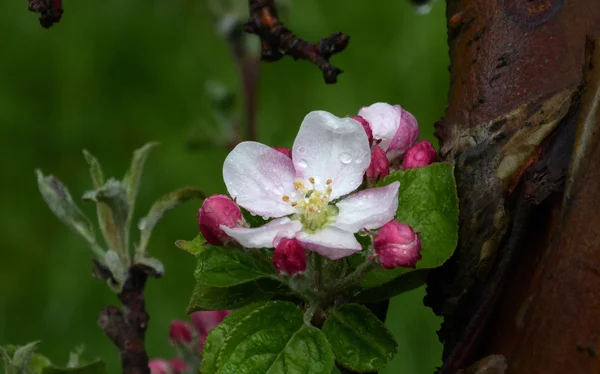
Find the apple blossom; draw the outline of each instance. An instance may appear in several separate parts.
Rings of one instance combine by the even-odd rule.
[[[292,154],[290,149],[289,148],[275,147],[274,148],[274,149],[290,158],[292,157]]]
[[[363,248],[353,235],[361,229],[377,229],[394,218],[397,209],[399,182],[382,187],[366,189],[345,197],[358,188],[371,161],[370,145],[363,126],[356,120],[349,118],[339,118],[325,111],[313,111],[305,117],[293,145],[291,159],[268,146],[255,142],[242,142],[233,149],[224,162],[223,175],[228,192],[239,205],[253,214],[275,219],[260,227],[250,228],[220,226],[225,233],[247,248],[273,248],[284,238],[296,238],[302,247],[335,260],[353,254]]]
[[[413,115],[398,105],[392,105],[385,103],[376,103],[366,107],[362,107],[357,114],[369,122],[375,140],[380,140],[379,146],[385,151],[387,156],[390,161],[394,161],[405,153],[409,147],[415,143],[418,137],[419,132],[418,123]]]
[[[171,343],[176,344],[187,344],[191,343],[192,339],[193,339],[191,330],[189,324],[183,321],[175,320],[171,322],[169,330],[169,335]]]
[[[149,361],[148,366],[150,370],[150,374],[171,374],[172,372],[170,365],[166,360],[158,359],[154,359]]]
[[[362,117],[360,116],[353,116],[349,117],[359,122],[363,127],[368,138],[369,144],[370,145],[372,145],[373,141],[373,133],[370,125],[368,121]]]

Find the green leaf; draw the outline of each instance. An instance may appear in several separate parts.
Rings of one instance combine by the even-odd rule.
[[[204,246],[198,255],[197,267],[194,274],[197,281],[205,285],[219,287],[233,286],[266,277],[274,274],[274,269],[271,264],[262,261],[253,256],[252,252],[245,252],[235,249],[231,249],[215,246]]]
[[[157,223],[163,216],[167,212],[181,204],[193,198],[204,199],[204,194],[198,189],[190,187],[184,187],[164,195],[155,202],[146,216],[140,220],[137,227],[141,230],[140,243],[136,249],[136,253],[146,253],[149,239],[154,228]]]
[[[422,246],[422,259],[417,264],[416,269],[429,269],[441,266],[453,253],[456,247],[458,238],[458,199],[452,164],[440,162],[421,168],[398,171],[388,176],[380,185],[386,185],[396,181],[400,181],[399,205],[396,217],[398,221],[409,225],[419,234]],[[367,274],[361,282],[361,286],[365,288],[380,286],[414,269],[401,268],[389,269],[376,269]]]
[[[206,240],[201,233],[196,238],[191,241],[179,240],[174,243],[178,248],[182,249],[195,256],[198,256],[202,250]]]
[[[134,151],[132,161],[128,171],[124,177],[122,182],[127,192],[127,196],[128,204],[130,207],[126,221],[127,232],[129,230],[134,210],[135,203],[144,166],[150,151],[160,144],[157,142],[151,142]]]
[[[375,302],[385,300],[402,293],[410,291],[423,285],[426,282],[429,269],[420,269],[422,270],[410,271],[396,278],[391,281],[380,286],[370,288],[362,289],[352,295],[352,300],[360,302]]]
[[[83,237],[88,243],[96,255],[102,256],[103,252],[98,246],[95,237],[93,227],[88,219],[74,202],[68,190],[60,180],[53,176],[44,176],[40,170],[36,170],[38,184],[39,190],[43,198],[53,213],[66,225],[71,229]]]
[[[271,280],[264,279],[245,283],[230,287],[215,287],[207,286],[197,282],[187,308],[188,315],[193,312],[205,310],[218,310],[237,309],[254,302],[270,300],[275,294],[284,290],[282,285],[278,282]]]
[[[118,231],[114,221],[110,207],[106,204],[97,204],[97,213],[98,221],[102,234],[107,245],[111,248],[119,249],[120,245],[119,239],[117,235]],[[95,189],[101,188],[104,184],[104,178],[100,163],[91,153],[84,149],[83,152],[85,158],[90,168],[90,174],[94,188]]]
[[[208,336],[202,351],[202,361],[200,371],[202,373],[215,373],[218,371],[217,364],[218,357],[225,341],[231,333],[237,327],[239,323],[243,323],[243,319],[264,305],[263,303],[253,303],[242,308],[226,316],[224,320],[211,331]]]
[[[23,373],[32,374],[41,374],[45,368],[52,364],[47,358],[34,352],[39,342],[32,342],[22,347],[11,345],[3,347],[0,347],[0,353],[3,357],[6,374],[19,374]]]
[[[207,340],[208,351],[202,355],[209,363],[203,363],[203,372],[213,372],[221,374],[290,374],[294,373],[319,374],[330,374],[334,363],[331,348],[324,335],[320,330],[304,324],[302,311],[293,303],[277,301],[257,305],[253,305],[233,313],[224,320],[216,332],[211,332]],[[211,366],[212,371],[206,370]]]
[[[75,367],[61,368],[53,366],[47,367],[43,370],[42,374],[107,374],[106,366],[105,363],[99,360],[98,360],[78,366]]]
[[[126,226],[127,218],[131,210],[129,202],[127,198],[127,191],[123,185],[118,181],[111,178],[102,186],[94,190],[86,192],[83,196],[83,201],[93,201],[100,205],[104,204],[110,211],[111,217],[105,219],[106,229],[106,235],[109,237],[108,244],[122,256],[124,260],[128,261],[128,231]]]
[[[336,360],[343,366],[355,371],[362,372],[374,371],[384,367],[397,353],[397,344],[391,333],[377,317],[366,307],[356,304],[347,304],[338,309],[330,309],[327,313],[327,319],[322,328],[333,350]]]

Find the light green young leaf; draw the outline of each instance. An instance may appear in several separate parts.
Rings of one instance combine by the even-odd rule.
[[[111,208],[107,204],[101,203],[96,204],[98,221],[100,228],[106,244],[111,248],[118,249],[121,245],[118,233],[118,230],[113,217]],[[101,166],[98,160],[90,153],[84,149],[83,152],[85,158],[89,166],[90,174],[94,189],[100,189],[105,183]]]
[[[126,221],[127,232],[129,230],[134,210],[135,203],[143,170],[147,158],[152,149],[160,144],[157,142],[151,142],[134,151],[132,161],[129,169],[124,177],[122,182],[127,192],[127,197],[130,209]]]
[[[319,374],[330,374],[334,363],[330,345],[322,332],[315,328],[304,324],[302,311],[293,303],[278,301],[261,304],[254,304],[233,313],[224,320],[209,336],[206,343],[206,350],[203,355],[202,371],[206,373],[233,374],[290,374],[294,373]]]
[[[218,287],[226,287],[240,284],[267,277],[274,274],[273,268],[270,264],[260,260],[253,256],[251,252],[244,252],[234,249],[225,248],[216,246],[203,246],[198,256],[197,266],[194,274],[197,281],[204,285]]]
[[[17,368],[12,364],[12,360],[8,352],[2,347],[0,347],[0,357],[1,357],[3,361],[4,371],[5,374],[16,374],[17,372]]]
[[[198,256],[202,250],[204,245],[206,241],[202,234],[198,234],[198,236],[191,241],[179,240],[174,243],[178,248],[182,249],[191,254],[195,256]]]
[[[119,253],[128,266],[129,259],[128,248],[128,239],[127,218],[131,209],[127,195],[127,191],[123,185],[118,181],[111,178],[102,186],[94,190],[86,192],[83,196],[83,201],[92,201],[98,204],[104,204],[110,211],[111,218],[105,220],[107,230],[111,228],[111,223],[114,230],[105,232],[110,238],[109,243],[115,246],[112,248]]]
[[[192,294],[187,310],[188,314],[198,311],[209,310],[221,310],[238,309],[251,303],[270,300],[276,293],[283,293],[285,289],[281,283],[273,280],[263,279],[255,281],[241,284],[229,287],[215,287],[207,286],[197,282]]]
[[[389,175],[380,185],[386,185],[396,181],[400,182],[399,204],[396,217],[397,221],[410,225],[419,235],[422,247],[422,259],[416,265],[416,269],[429,269],[441,266],[453,253],[456,247],[458,238],[458,216],[459,210],[457,193],[452,164],[440,162],[421,168],[398,171]],[[361,286],[365,288],[380,286],[392,280],[405,273],[414,269],[398,268],[392,269],[377,269],[367,274],[361,281]]]
[[[38,184],[39,190],[43,198],[53,213],[66,225],[85,239],[95,254],[100,258],[103,256],[103,251],[99,247],[96,241],[94,231],[90,222],[75,203],[72,198],[68,190],[60,180],[53,176],[44,176],[40,170],[36,170]]]
[[[338,309],[331,309],[327,311],[327,319],[322,328],[332,348],[337,362],[353,371],[364,372],[378,370],[388,364],[397,353],[397,344],[391,333],[379,319],[366,307],[356,304],[347,304]]]
[[[107,281],[108,285],[116,292],[120,292],[126,280],[128,275],[127,266],[124,265],[121,258],[117,252],[113,250],[108,250],[104,257],[103,262],[111,273],[116,283],[115,285],[109,278]]]
[[[139,221],[138,227],[141,232],[140,243],[136,249],[136,253],[145,254],[147,250],[147,245],[153,229],[158,221],[162,218],[165,213],[193,198],[204,199],[204,194],[198,189],[190,187],[184,187],[164,195],[155,202],[146,216]]]
[[[27,344],[18,348],[15,352],[12,359],[12,364],[20,368],[24,368],[28,367],[32,357],[36,350],[38,345],[39,345],[40,341],[35,341]]]
[[[3,359],[5,372],[7,374],[20,374],[24,373],[31,374],[42,374],[44,369],[52,364],[47,358],[34,352],[36,347],[39,342],[34,342],[22,347],[11,345],[0,347],[0,353]]]

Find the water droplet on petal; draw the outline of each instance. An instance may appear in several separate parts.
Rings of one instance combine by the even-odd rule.
[[[297,148],[296,151],[301,154],[304,154],[306,152],[306,148],[303,146],[301,146]]]
[[[349,153],[345,152],[340,154],[340,161],[345,164],[352,162],[352,157]]]
[[[308,165],[307,161],[304,159],[300,159],[297,163],[297,167],[302,168],[306,168]]]

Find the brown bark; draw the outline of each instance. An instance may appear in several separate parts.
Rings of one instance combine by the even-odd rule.
[[[148,326],[149,316],[145,309],[144,292],[145,284],[149,274],[153,275],[151,270],[143,266],[135,265],[130,268],[128,277],[118,297],[122,304],[121,310],[115,306],[107,306],[102,310],[97,322],[104,332],[108,336],[119,351],[123,374],[149,374],[148,357],[145,348],[145,333]]]
[[[600,76],[585,57],[586,36],[600,36],[600,3],[584,0],[447,0],[448,36],[451,61],[451,84],[446,117],[436,126],[443,159],[455,162],[461,210],[458,250],[449,262],[429,277],[427,303],[446,318],[440,336],[445,344],[443,373],[452,373],[487,355],[502,354],[508,358],[508,373],[527,373],[600,372],[600,360],[595,359],[595,347],[600,347],[600,326],[594,318],[600,314],[600,298],[594,292],[600,288],[600,223],[594,209],[600,195],[600,150],[596,149],[595,85]],[[569,195],[563,199],[565,177]],[[566,175],[572,153],[574,161]]]

